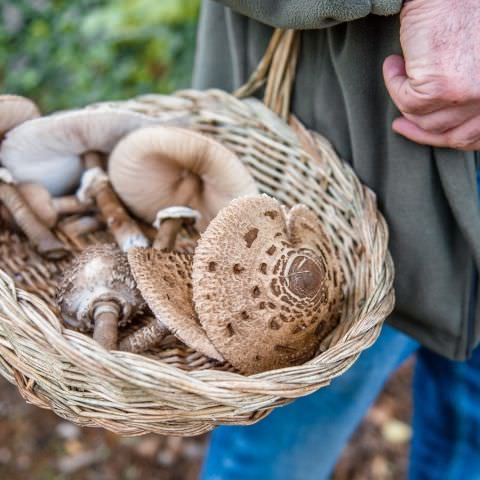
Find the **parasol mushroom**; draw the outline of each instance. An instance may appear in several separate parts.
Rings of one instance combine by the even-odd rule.
[[[141,312],[145,305],[132,275],[125,255],[114,244],[105,244],[88,247],[74,261],[70,269],[65,272],[58,291],[57,300],[66,324],[82,331],[93,331],[93,338],[105,348],[109,350],[117,349],[118,327],[126,324],[137,313]]]
[[[109,174],[113,187],[122,200],[135,215],[149,223],[154,222],[159,211],[169,207],[186,206],[201,213],[201,218],[197,223],[198,231],[203,231],[213,217],[234,198],[258,193],[256,184],[246,168],[235,154],[218,142],[201,134],[180,128],[160,126],[149,126],[133,132],[120,141],[111,154],[109,164]],[[163,229],[167,229],[166,223],[177,224],[172,230],[178,229],[179,219],[171,218],[162,222]]]
[[[149,245],[149,241],[135,221],[130,216],[121,203],[111,186],[110,181],[102,166],[102,155],[97,152],[87,152],[83,157],[87,170],[83,173],[80,188],[77,192],[77,197],[83,202],[87,203],[94,200],[103,216],[117,243],[124,252],[135,246],[145,247]]]
[[[192,255],[178,252],[163,252],[153,248],[133,248],[128,253],[129,264],[140,291],[156,318],[152,323],[127,337],[120,343],[120,350],[138,353],[147,350],[159,342],[170,332],[187,345],[205,355],[219,361],[223,359],[206,335],[199,322],[193,306],[191,277],[192,265]]]
[[[8,213],[7,217],[11,217],[13,221],[25,234],[30,242],[40,254],[51,260],[62,258],[69,253],[66,248],[41,221],[30,207],[20,192],[9,171],[0,167],[0,202]],[[5,222],[5,211],[1,216]]]
[[[341,284],[343,276],[333,247],[316,216],[306,206],[298,205],[287,212],[276,199],[264,195],[237,199],[219,213],[203,234],[195,252],[193,267],[193,299],[201,324],[209,338],[226,360],[245,374],[249,374],[303,363],[314,355],[322,339],[335,328],[339,320],[339,311],[342,298]]]
[[[143,126],[160,122],[163,120],[135,112],[102,106],[56,113],[26,122],[8,133],[0,149],[0,157],[3,165],[7,167],[18,182],[29,182],[43,184],[54,197],[69,194],[77,188],[83,170],[82,155],[90,151],[109,153],[120,139],[129,132]]]

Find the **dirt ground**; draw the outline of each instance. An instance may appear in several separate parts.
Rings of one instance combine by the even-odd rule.
[[[0,378],[0,479],[23,480],[197,480],[208,436],[189,439],[167,438],[153,435],[137,438],[125,438],[97,429],[81,429],[57,417],[50,412],[25,404],[14,388],[4,380]],[[411,411],[410,388],[412,364],[405,365],[390,381],[381,396],[347,447],[335,472],[333,480],[401,480],[405,478],[408,460],[408,450],[411,432],[409,424]]]

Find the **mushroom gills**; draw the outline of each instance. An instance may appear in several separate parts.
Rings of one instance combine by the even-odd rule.
[[[128,253],[128,260],[139,289],[142,295],[156,318],[157,336],[148,335],[153,326],[148,325],[122,342],[123,350],[140,352],[147,350],[161,341],[168,331],[188,346],[209,357],[218,361],[223,361],[223,357],[217,350],[209,339],[199,323],[192,301],[192,285],[191,281],[192,255],[178,252],[163,252],[153,248],[133,248]],[[143,344],[139,343],[142,337],[147,341]]]

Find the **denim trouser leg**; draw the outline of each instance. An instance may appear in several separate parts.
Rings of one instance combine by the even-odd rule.
[[[202,476],[204,480],[319,480],[327,478],[347,440],[379,393],[388,377],[398,366],[418,348],[417,342],[386,325],[377,342],[362,354],[359,359],[345,374],[333,381],[331,385],[314,394],[298,400],[290,405],[277,409],[267,418],[255,425],[246,427],[220,427],[213,432],[210,446]]]
[[[413,420],[414,434],[412,444],[410,464],[410,479],[415,480],[480,480],[480,347],[475,350],[471,359],[466,362],[453,362],[421,347],[418,354],[414,378],[414,411]]]

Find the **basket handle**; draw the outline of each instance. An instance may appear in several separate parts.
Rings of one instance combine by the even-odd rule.
[[[300,42],[300,36],[298,30],[288,29],[276,29],[264,55],[258,66],[244,85],[234,92],[234,95],[239,98],[243,98],[251,95],[265,84],[266,84],[263,103],[282,118],[287,120],[289,114],[291,97],[299,52]]]

